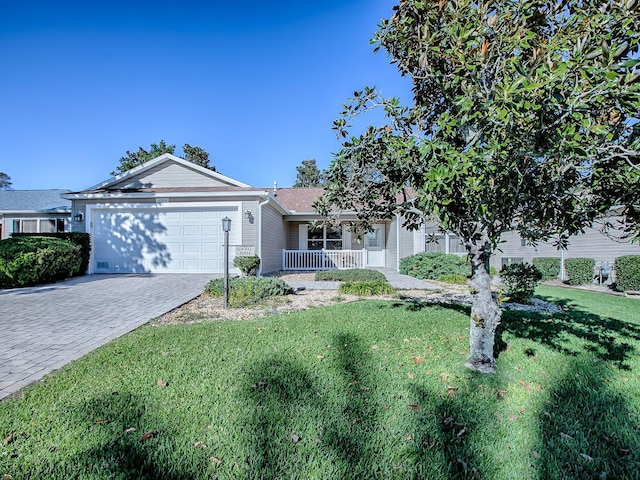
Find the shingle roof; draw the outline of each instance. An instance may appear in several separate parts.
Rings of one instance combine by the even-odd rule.
[[[289,211],[297,213],[315,213],[315,210],[312,205],[315,200],[323,194],[324,189],[320,187],[315,187],[295,188],[281,188],[277,190],[276,200],[282,204]]]
[[[61,198],[61,194],[70,192],[70,190],[60,189],[49,189],[47,190],[6,190],[0,191],[0,211],[11,212],[25,211],[42,212],[71,212],[71,201]]]

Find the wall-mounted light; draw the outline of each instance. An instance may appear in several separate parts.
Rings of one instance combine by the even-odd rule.
[[[82,212],[77,212],[73,217],[74,221],[78,222],[82,222],[83,220],[83,216]]]
[[[248,209],[244,211],[244,217],[247,219],[251,219],[252,215],[252,211]]]

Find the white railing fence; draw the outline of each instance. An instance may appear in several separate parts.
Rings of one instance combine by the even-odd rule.
[[[309,250],[305,251],[299,250],[282,250],[282,270],[322,270],[343,269],[366,268],[366,250]]]

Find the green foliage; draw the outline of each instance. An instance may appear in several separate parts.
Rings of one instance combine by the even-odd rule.
[[[11,189],[12,184],[10,176],[5,173],[1,172],[0,173],[0,190],[6,190]]]
[[[640,291],[640,255],[629,255],[615,258],[616,285],[616,289],[622,291]]]
[[[567,283],[570,285],[578,285],[591,284],[594,278],[595,262],[594,258],[568,258],[564,260],[565,267],[565,271],[567,278]]]
[[[257,273],[260,266],[260,257],[256,255],[251,256],[235,256],[233,263],[234,267],[239,268],[244,276],[255,276]]]
[[[294,290],[282,280],[278,278],[268,277],[241,277],[241,278],[229,278],[229,305],[233,307],[239,307],[257,303],[267,298],[293,294]],[[224,279],[214,279],[209,282],[205,288],[205,292],[215,296],[224,296]]]
[[[58,238],[63,240],[67,240],[81,247],[81,259],[80,268],[77,275],[83,275],[87,272],[90,260],[91,250],[91,238],[89,233],[79,232],[63,232],[41,233],[16,233],[12,233],[12,237],[47,237]]]
[[[175,145],[167,145],[163,139],[158,144],[152,143],[149,150],[139,147],[137,152],[126,151],[125,155],[119,159],[120,164],[115,170],[111,172],[111,175],[119,175],[161,155],[167,153],[174,154],[175,150]],[[209,154],[203,149],[196,146],[192,146],[188,144],[183,144],[183,150],[184,158],[189,161],[203,167],[216,171],[215,167],[209,165]]]
[[[540,272],[542,276],[543,281],[553,280],[558,278],[560,274],[561,260],[557,257],[537,257],[533,259],[533,264]]]
[[[185,159],[193,163],[202,167],[207,168],[213,171],[217,171],[215,166],[210,166],[209,153],[200,147],[196,146],[192,146],[188,144],[184,144],[182,148]]]
[[[81,266],[81,247],[69,241],[48,237],[30,237],[14,237],[0,241],[0,288],[13,288],[52,282],[74,276],[79,274]]]
[[[400,273],[405,274],[421,279],[428,279],[437,280],[442,276],[454,274],[466,277],[470,274],[470,267],[465,257],[453,254],[447,254],[443,252],[424,252],[402,258],[400,262]]]
[[[300,166],[296,166],[297,173],[296,180],[293,187],[319,187],[324,185],[325,181],[323,172],[317,167],[315,158],[308,160],[303,160]]]
[[[543,276],[535,266],[527,263],[516,263],[503,267],[500,274],[504,291],[509,300],[513,302],[526,304],[530,303],[531,299],[538,284]]]
[[[385,280],[384,281],[378,280],[370,280],[368,281],[350,281],[343,283],[339,286],[338,292],[341,294],[348,294],[362,296],[367,296],[389,294],[395,293],[396,289]]]
[[[317,271],[315,274],[315,280],[318,281],[386,281],[384,274],[376,270],[366,269],[349,269],[345,270],[335,270]]]
[[[440,276],[437,280],[442,282],[460,285],[464,285],[468,282],[468,278],[466,276],[458,274],[452,273],[454,274],[448,274]]]

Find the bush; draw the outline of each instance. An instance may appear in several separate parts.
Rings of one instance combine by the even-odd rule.
[[[533,265],[538,269],[542,276],[543,281],[553,280],[558,278],[560,274],[561,260],[557,257],[538,257],[533,259]]]
[[[595,264],[595,260],[592,258],[569,258],[565,260],[565,271],[568,279],[567,283],[571,285],[579,285],[588,284],[592,282],[594,278]]]
[[[417,278],[424,279],[438,280],[442,276],[453,274],[461,275],[466,277],[470,275],[471,268],[466,258],[455,254],[447,254],[443,252],[424,252],[400,259],[400,273],[409,275]]]
[[[503,284],[504,291],[509,300],[513,302],[526,304],[530,302],[538,283],[542,279],[542,275],[535,266],[527,263],[521,263],[504,266],[500,274]]]
[[[387,281],[374,280],[372,281],[360,281],[346,282],[341,284],[338,290],[339,293],[344,294],[349,294],[363,296],[367,296],[387,294],[395,293],[396,291]]]
[[[438,278],[438,282],[439,281],[452,284],[462,285],[466,284],[468,279],[465,276],[457,274],[448,274],[442,276]]]
[[[45,283],[49,283],[55,281],[78,275],[81,267],[81,247],[69,241],[43,236],[31,236],[10,238],[0,241],[0,288],[13,288]]]
[[[35,237],[35,236],[56,238],[69,241],[81,247],[81,264],[80,269],[77,275],[83,275],[87,272],[89,265],[91,250],[91,238],[89,233],[79,232],[59,232],[55,233],[13,233],[11,237]]]
[[[255,276],[257,273],[260,266],[260,258],[256,255],[251,256],[238,256],[234,258],[233,263],[234,267],[239,268],[244,276]]]
[[[636,291],[640,290],[640,255],[629,255],[615,258],[616,285],[616,289],[622,291]]]
[[[293,289],[281,279],[270,277],[242,277],[242,278],[229,278],[229,305],[238,307],[257,303],[266,298],[286,295],[294,293]],[[205,292],[215,296],[224,296],[224,279],[216,279],[210,281],[205,288]]]
[[[317,271],[315,275],[315,280],[318,281],[376,281],[386,281],[384,274],[376,270],[364,269],[350,269],[348,270],[339,270]]]

